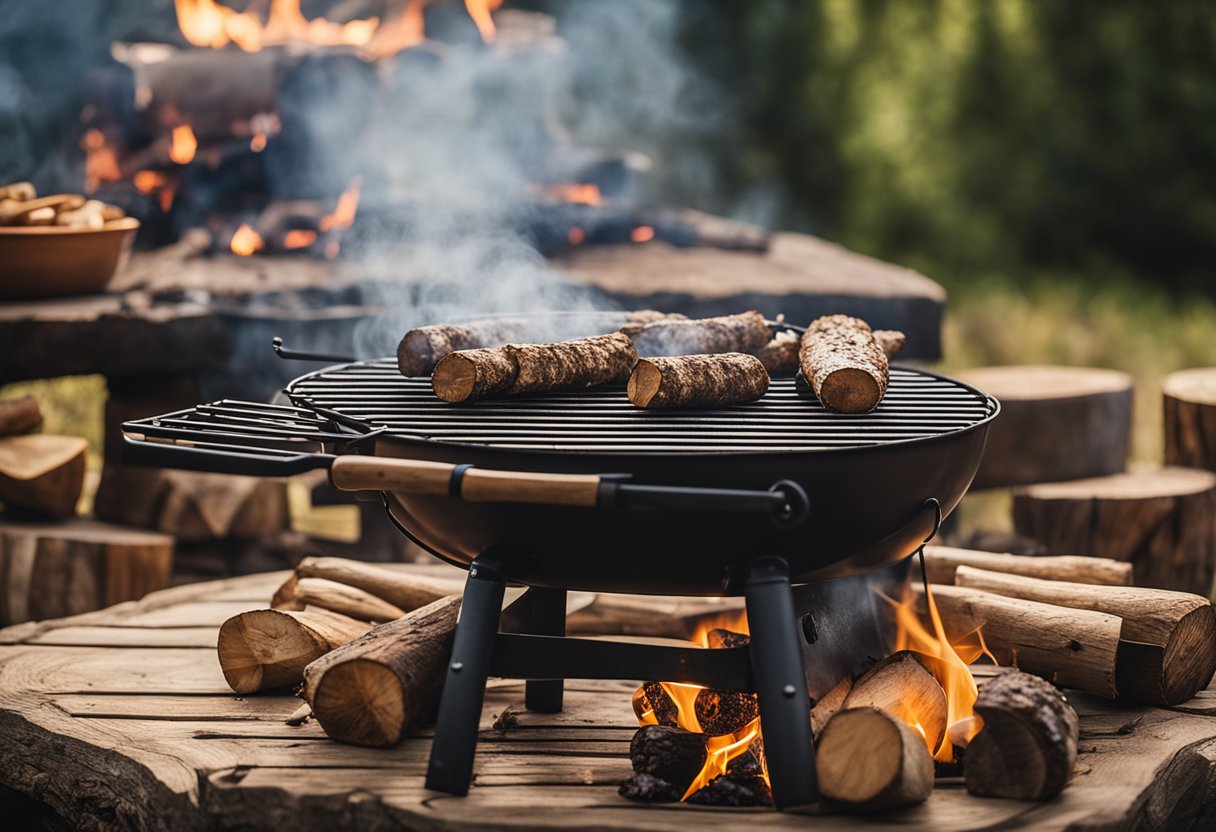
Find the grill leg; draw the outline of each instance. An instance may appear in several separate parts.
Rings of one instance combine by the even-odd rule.
[[[450,661],[442,693],[426,781],[427,788],[455,795],[466,795],[471,779],[478,731],[493,646],[497,630],[506,581],[506,568],[501,560],[488,552],[475,559],[469,569]]]
[[[531,606],[531,626],[527,632],[540,635],[564,636],[566,623],[566,590],[533,587],[528,590]],[[544,679],[540,680],[527,680],[525,688],[525,704],[527,709],[547,713],[556,713],[562,711],[564,679]]]
[[[775,807],[783,809],[816,803],[819,799],[807,693],[787,564],[781,558],[765,557],[750,564],[744,591],[751,637],[750,650],[768,769]]]

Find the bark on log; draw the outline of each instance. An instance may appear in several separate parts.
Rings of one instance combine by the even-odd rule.
[[[907,341],[906,336],[903,332],[896,330],[874,330],[873,335],[879,346],[889,360],[902,351]]]
[[[1052,580],[1096,585],[1129,586],[1133,584],[1133,564],[1106,558],[1079,556],[1025,556],[940,546],[927,546],[923,552],[928,582],[936,584],[954,584],[957,567],[964,565],[995,572]]]
[[[628,381],[627,392],[630,402],[639,407],[649,409],[714,407],[757,400],[766,393],[769,385],[769,375],[760,359],[739,352],[666,358],[641,359],[635,365]]]
[[[771,340],[754,353],[760,360],[770,375],[789,373],[797,370],[800,339],[795,333],[788,331],[778,331]]]
[[[73,517],[82,490],[86,466],[87,441],[78,437],[33,434],[0,438],[0,504],[54,517]]]
[[[634,312],[612,313],[587,313],[533,317],[523,316],[494,318],[460,324],[443,324],[420,327],[407,332],[398,346],[398,365],[404,376],[429,376],[442,358],[451,352],[502,347],[512,342],[543,343],[590,337],[610,333],[624,326],[644,324],[668,318],[683,318],[678,315],[670,315],[652,310],[639,310]]]
[[[763,348],[771,339],[772,333],[762,314],[753,310],[735,315],[693,320],[663,320],[647,324],[635,324],[622,327],[622,332],[632,338],[639,356],[648,357],[699,355],[721,353],[753,353]]]
[[[300,578],[317,578],[329,580],[365,591],[407,612],[419,608],[449,595],[458,594],[462,591],[463,582],[457,580],[427,579],[349,559],[333,557],[305,557],[296,567],[295,574]]]
[[[298,685],[302,680],[305,667],[326,653],[366,633],[372,625],[339,614],[319,609],[300,612],[269,609],[241,613],[225,621],[219,631],[217,649],[220,664],[226,681],[235,692],[245,694],[281,687]]]
[[[270,601],[271,609],[298,611],[305,609],[304,601],[300,600],[296,592],[299,578],[294,571],[274,593]]]
[[[871,707],[876,708],[909,725],[919,724],[925,733],[918,738],[931,755],[940,745],[947,729],[947,702],[943,688],[912,651],[900,651],[883,659],[854,682],[840,706],[842,712],[854,708]]]
[[[1111,699],[1117,698],[1116,669],[1122,619],[1105,613],[1073,609],[1007,597],[963,587],[934,585],[931,590],[949,638],[957,643],[981,630],[985,643],[1001,666],[1012,666],[1044,678],[1062,687],[1075,688]],[[919,610],[925,611],[923,590],[913,584]]]
[[[1025,673],[1009,672],[997,676],[982,688],[974,708],[985,724],[967,747],[963,762],[966,787],[971,794],[1025,800],[1048,800],[1059,794],[1067,784],[1076,762],[1078,750],[1079,723],[1076,713],[1060,692],[1046,682]]]
[[[1216,368],[1200,368],[1177,372],[1167,376],[1162,385],[1164,410],[1165,462],[1169,464],[1216,471]]]
[[[457,404],[471,402],[484,398],[503,395],[511,389],[517,374],[517,367],[503,348],[474,349],[451,352],[444,356],[433,370],[431,381],[433,390],[438,397],[450,403]]]
[[[529,393],[585,389],[606,384],[626,381],[638,357],[632,341],[621,332],[549,344],[510,344],[504,348],[517,368],[515,380],[509,392],[513,395]]]
[[[930,796],[934,783],[934,764],[923,738],[898,719],[879,709],[865,707],[839,711],[827,725],[817,746],[816,763],[819,787],[822,797],[852,811],[870,812],[923,802]]]
[[[407,614],[404,610],[365,591],[329,580],[317,578],[301,578],[297,581],[294,594],[296,598],[307,606],[315,606],[365,621],[384,622],[398,619]]]
[[[363,636],[326,654],[306,667],[304,674],[304,694],[324,732],[332,739],[360,745],[391,746],[422,724],[436,710],[452,645],[461,598],[452,595],[410,613],[401,619],[377,626]]]
[[[874,410],[885,394],[889,378],[889,362],[868,325],[860,319],[842,315],[830,315],[813,321],[803,336],[800,348],[800,370],[814,393],[826,408],[845,413],[863,413]]]
[[[25,433],[33,430],[41,424],[43,418],[38,398],[31,395],[27,395],[14,399],[0,402],[0,437]]]
[[[960,378],[995,396],[1001,403],[1002,410],[989,429],[985,452],[973,486],[979,488],[998,487],[1108,475],[1125,470],[1132,414],[1132,378],[1127,374],[1109,370],[1072,367],[1015,366],[979,368],[960,372]]]
[[[849,677],[845,677],[813,706],[810,713],[814,741],[817,743],[824,728],[835,714],[840,711],[846,698],[851,691],[853,683]]]
[[[1216,671],[1216,613],[1208,599],[1192,594],[1144,588],[1096,586],[1002,574],[960,565],[955,578],[956,585],[1022,599],[1077,609],[1092,610],[1118,616],[1122,622],[1116,667],[1118,692],[1121,699],[1130,699],[1164,705],[1177,705],[1187,701],[1207,686]]]
[[[1022,487],[1014,491],[1013,516],[1015,531],[1044,543],[1050,550],[1107,556],[1134,563],[1137,584],[1210,596],[1216,566],[1216,472],[1175,467],[1136,469],[1124,474],[1065,483],[1041,484]]]
[[[174,541],[165,535],[74,518],[53,523],[0,522],[0,625],[56,618],[90,612],[125,601],[134,600],[169,585]]]
[[[648,774],[659,778],[676,787],[681,795],[685,792],[704,766],[707,758],[706,735],[690,732],[680,728],[657,725],[648,725],[640,728],[631,740],[629,754],[633,770],[639,774]]]

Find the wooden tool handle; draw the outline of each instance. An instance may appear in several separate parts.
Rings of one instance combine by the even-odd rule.
[[[467,467],[457,483],[456,495],[469,501],[531,503],[595,507],[598,501],[600,477],[596,475],[574,475],[486,470]],[[452,478],[457,465],[427,461],[352,456],[335,458],[331,470],[331,482],[339,489],[351,491],[369,490],[402,492],[416,494],[453,494]]]

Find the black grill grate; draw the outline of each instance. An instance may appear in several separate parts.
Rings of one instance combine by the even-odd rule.
[[[435,398],[428,379],[402,377],[393,361],[383,360],[331,368],[300,377],[287,388],[293,402],[360,430],[383,429],[386,433],[425,440],[537,451],[674,454],[767,453],[832,450],[920,439],[965,430],[993,415],[994,405],[985,395],[956,381],[919,371],[893,368],[888,393],[876,411],[862,415],[836,414],[797,394],[791,379],[776,379],[761,401],[706,411],[642,411],[629,403],[622,388],[604,388],[569,394],[481,402],[470,406],[453,406]]]

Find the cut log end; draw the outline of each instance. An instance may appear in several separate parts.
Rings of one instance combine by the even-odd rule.
[[[220,628],[217,645],[219,660],[225,679],[234,692],[245,694],[297,684],[308,664],[325,653],[327,648],[288,614],[275,610],[255,610],[229,618]]]
[[[636,365],[627,384],[627,395],[631,402],[640,407],[644,408],[649,407],[659,390],[662,380],[662,373],[654,363],[643,358]]]
[[[929,661],[910,651],[900,651],[883,659],[859,678],[845,697],[840,707],[844,710],[866,706],[880,709],[900,721],[910,724],[919,724],[924,732],[920,740],[930,753],[939,747],[947,729],[948,710],[944,690],[923,663]]]
[[[630,375],[627,390],[630,401],[636,406],[649,409],[670,408],[715,407],[757,400],[765,394],[769,385],[769,376],[760,359],[741,353],[720,354],[646,359],[639,360]]]
[[[922,738],[901,721],[876,708],[865,707],[844,710],[836,714],[824,729],[817,751],[817,769],[820,792],[824,798],[854,811],[876,811],[923,802],[930,796],[934,782],[933,760]]]
[[[456,404],[469,402],[506,392],[515,381],[516,366],[507,353],[501,349],[477,349],[450,353],[440,360],[432,376],[432,388],[437,396],[447,402]]]
[[[854,368],[844,368],[828,374],[820,384],[819,395],[824,404],[839,412],[846,413],[866,413],[874,409],[882,398],[882,389],[871,373],[865,370]]]
[[[328,735],[349,743],[377,747],[395,744],[401,737],[406,720],[405,694],[400,679],[389,667],[374,661],[356,659],[333,666],[318,683],[311,697],[312,709]]]

